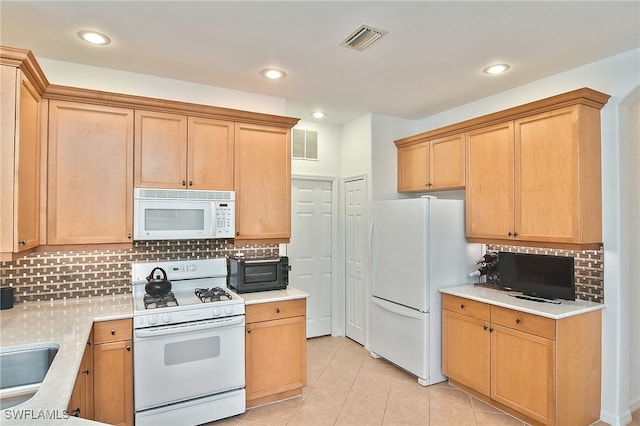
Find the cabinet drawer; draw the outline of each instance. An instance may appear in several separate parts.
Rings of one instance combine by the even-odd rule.
[[[285,301],[262,303],[254,304],[246,306],[246,323],[250,323],[299,316],[303,316],[306,315],[306,299],[302,298],[302,299],[289,300]]]
[[[103,321],[94,323],[94,343],[97,344],[132,339],[132,319],[120,319],[122,320]]]
[[[442,306],[445,309],[482,320],[489,321],[490,319],[490,307],[488,304],[452,295],[443,294]]]
[[[542,337],[555,341],[555,320],[548,318],[495,306],[491,306],[491,322],[506,327]]]

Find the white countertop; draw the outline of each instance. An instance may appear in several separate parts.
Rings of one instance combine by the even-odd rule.
[[[238,295],[245,300],[245,305],[290,300],[306,298],[310,295],[303,291],[293,287],[287,287],[287,289],[248,293],[242,293]]]
[[[73,417],[62,418],[68,404],[93,322],[132,317],[132,298],[130,293],[122,295],[41,302],[29,302],[16,304],[13,308],[0,311],[0,344],[2,348],[42,343],[55,343],[60,346],[49,370],[36,394],[25,402],[2,411],[0,421],[4,425],[15,425],[24,424],[39,425],[59,423],[64,425],[81,424],[87,425],[99,423]]]
[[[133,317],[132,294],[123,295],[42,302],[29,302],[16,304],[13,308],[0,311],[0,347],[5,348],[16,346],[50,343],[58,344],[59,348],[51,366],[46,375],[40,388],[34,396],[25,402],[2,411],[0,421],[4,425],[41,425],[46,424],[87,425],[100,423],[74,417],[62,418],[68,404],[93,322]],[[252,293],[244,293],[239,295],[247,305],[252,304],[307,298],[309,294],[289,286],[287,289]]]
[[[560,304],[556,304],[532,301],[515,298],[514,295],[519,295],[519,292],[508,291],[480,286],[468,285],[463,286],[442,288],[438,290],[442,293],[467,298],[473,300],[545,317],[553,319],[560,319],[597,310],[604,309],[604,304],[579,300],[574,301],[562,300]]]

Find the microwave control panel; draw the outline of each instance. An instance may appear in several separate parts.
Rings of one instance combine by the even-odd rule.
[[[220,238],[231,238],[235,237],[235,212],[233,203],[227,202],[216,202],[215,219],[215,237]]]

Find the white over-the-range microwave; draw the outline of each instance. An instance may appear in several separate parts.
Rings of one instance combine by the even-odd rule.
[[[235,238],[235,191],[220,191],[165,189],[134,188],[134,240],[174,240],[197,239]]]

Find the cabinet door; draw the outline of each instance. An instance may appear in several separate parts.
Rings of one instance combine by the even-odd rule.
[[[20,72],[19,101],[17,108],[19,113],[17,126],[18,130],[16,137],[16,194],[15,203],[16,207],[14,251],[16,252],[39,245],[40,215],[40,110],[40,96],[33,85]]]
[[[444,375],[487,396],[490,395],[490,340],[489,324],[485,321],[443,309],[442,336],[442,366]]]
[[[93,389],[94,385],[93,380],[94,373],[93,368],[93,353],[92,338],[90,337],[82,359],[80,367],[76,381],[68,407],[68,414],[87,419],[93,419],[94,415],[93,406]]]
[[[94,420],[114,425],[133,425],[133,393],[131,340],[127,340],[94,345],[94,412],[95,416]]]
[[[300,389],[306,385],[306,316],[299,316],[290,318],[246,324],[246,397],[248,401],[291,390]]]
[[[133,166],[133,110],[61,101],[50,101],[49,122],[48,215],[47,244],[81,244],[130,242],[132,230]]]
[[[187,116],[135,110],[135,187],[156,188],[187,188]]]
[[[579,242],[580,197],[578,153],[578,118],[576,108],[570,107],[521,119],[515,122],[515,229],[518,233],[518,239],[534,241]]]
[[[419,192],[428,190],[430,182],[429,171],[429,158],[430,150],[428,141],[417,144],[397,149],[398,175],[398,192],[410,192],[415,191]]]
[[[1,204],[0,209],[0,252],[15,253],[37,246],[40,242],[40,145],[40,95],[20,70],[12,66],[4,66],[0,68],[1,73],[2,109],[2,141],[0,166],[2,187],[0,191]]]
[[[235,179],[236,201],[236,231],[237,239],[283,239],[288,240],[290,236],[290,206],[291,186],[290,163],[290,129],[244,124],[235,124]]]
[[[447,137],[430,141],[431,148],[430,159],[430,190],[462,188],[465,186],[465,138],[464,134]]]
[[[189,188],[201,190],[233,190],[234,158],[234,123],[230,122],[200,118],[188,117],[188,178]]]
[[[491,398],[524,414],[544,424],[555,424],[555,342],[541,337],[497,325],[493,325],[494,330],[491,334]]]
[[[505,123],[475,130],[467,133],[466,146],[467,177],[466,188],[466,229],[467,237],[508,239],[512,237],[514,230],[514,169],[513,126],[512,122]]]

